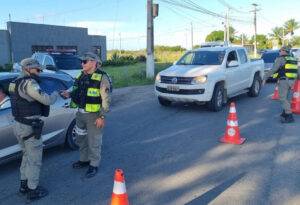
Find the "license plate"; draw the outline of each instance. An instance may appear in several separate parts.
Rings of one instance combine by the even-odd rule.
[[[169,85],[168,87],[167,85],[167,90],[170,91],[179,91],[180,90],[179,86],[177,86]]]

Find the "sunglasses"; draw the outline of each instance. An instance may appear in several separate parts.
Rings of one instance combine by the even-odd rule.
[[[39,73],[43,72],[42,71],[41,69],[35,68],[35,70]]]
[[[82,65],[83,64],[86,64],[89,60],[81,60]]]

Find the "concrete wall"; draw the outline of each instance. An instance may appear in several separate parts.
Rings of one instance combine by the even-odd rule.
[[[10,62],[9,46],[8,35],[8,31],[6,30],[0,30],[0,65],[4,66],[3,65]]]
[[[34,24],[14,22],[8,22],[7,27],[10,34],[11,42],[11,48],[13,55],[13,61],[17,62],[26,57],[30,57],[32,54],[32,45],[47,46],[54,46],[55,49],[57,45],[58,46],[77,46],[78,52],[79,56],[80,55],[85,52],[93,50],[93,46],[101,46],[102,60],[106,60],[106,36],[89,36],[86,28],[69,27],[63,26],[58,26],[39,24]]]

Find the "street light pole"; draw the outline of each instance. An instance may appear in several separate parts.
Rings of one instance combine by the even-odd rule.
[[[257,55],[257,18],[256,14],[257,16],[257,10],[258,12],[257,7],[258,5],[254,3],[252,4],[254,7],[254,11],[253,9],[254,15],[254,55],[255,59]]]

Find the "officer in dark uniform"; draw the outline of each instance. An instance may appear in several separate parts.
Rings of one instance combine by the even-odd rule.
[[[45,188],[38,186],[39,182],[40,169],[42,164],[42,157],[43,145],[41,137],[43,122],[40,118],[43,116],[47,117],[49,114],[49,105],[54,104],[59,94],[55,92],[49,95],[41,91],[39,84],[39,74],[42,70],[42,68],[38,61],[30,58],[27,58],[21,61],[22,71],[21,75],[14,81],[10,84],[9,89],[11,97],[11,101],[12,113],[15,119],[14,132],[22,149],[23,155],[20,170],[21,185],[19,191],[23,194],[27,194],[27,198],[30,200],[40,199],[48,194],[48,192]]]

